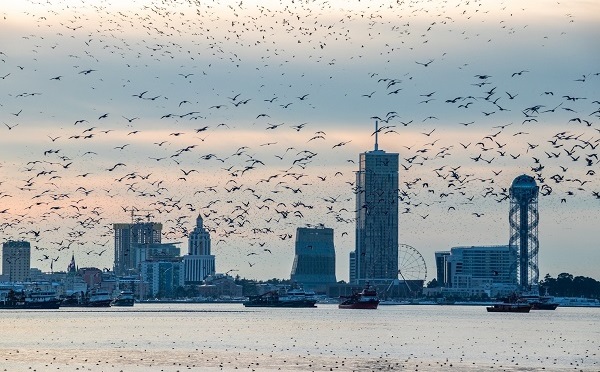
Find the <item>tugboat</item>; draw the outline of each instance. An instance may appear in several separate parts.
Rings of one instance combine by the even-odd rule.
[[[314,296],[314,292],[306,292],[298,288],[294,288],[282,293],[278,291],[270,291],[261,295],[249,296],[249,300],[242,303],[246,307],[275,307],[298,308],[309,308],[316,307],[317,300]]]
[[[111,306],[134,306],[134,293],[130,291],[121,291],[119,295],[111,301]]]
[[[377,296],[377,292],[375,288],[370,286],[367,282],[366,287],[362,289],[362,291],[353,293],[351,296],[341,296],[342,302],[337,306],[341,309],[377,309],[380,301]]]

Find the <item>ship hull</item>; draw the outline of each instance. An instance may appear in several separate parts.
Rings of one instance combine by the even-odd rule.
[[[532,306],[528,304],[496,304],[496,305],[488,307],[486,307],[488,313],[489,312],[502,312],[523,313],[529,313],[532,308]]]
[[[82,306],[87,307],[110,307],[111,305],[112,300],[110,299],[105,300],[91,301],[84,305]]]
[[[378,307],[379,301],[368,301],[370,302],[366,302],[344,303],[340,303],[337,308],[344,309],[377,309]]]
[[[316,307],[316,301],[308,300],[302,301],[288,301],[266,302],[257,302],[249,301],[242,303],[246,307],[265,307],[288,308],[312,308]]]
[[[535,303],[531,303],[531,309],[534,310],[554,310],[560,305],[557,303],[551,303],[537,302],[533,302]]]
[[[134,306],[134,299],[117,299],[113,301],[111,305],[114,306],[125,306],[123,307],[130,306]]]
[[[62,301],[58,300],[52,300],[41,302],[14,303],[0,303],[0,309],[17,309],[21,310],[22,309],[26,310],[31,309],[35,310],[39,309],[43,310],[52,309],[59,309],[61,302]]]

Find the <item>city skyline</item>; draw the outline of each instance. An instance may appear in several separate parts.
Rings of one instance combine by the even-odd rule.
[[[73,252],[82,266],[112,267],[112,223],[129,222],[132,207],[163,225],[163,242],[180,241],[190,233],[200,212],[211,235],[218,271],[259,279],[289,276],[294,256],[293,234],[297,227],[324,225],[334,229],[337,280],[348,279],[348,254],[354,249],[355,195],[353,191],[359,154],[373,148],[376,119],[379,123],[379,146],[386,151],[399,153],[399,243],[415,247],[427,261],[429,280],[434,277],[434,252],[455,246],[509,244],[508,189],[513,179],[523,173],[534,177],[539,187],[539,277],[567,272],[599,278],[600,234],[595,226],[600,198],[598,143],[600,136],[599,53],[594,36],[599,34],[600,5],[594,2],[558,3],[509,1],[497,4],[471,3],[323,2],[264,5],[260,2],[158,5],[148,0],[129,2],[104,1],[76,2],[68,0],[43,4],[27,1],[5,4],[0,16],[0,239],[31,241],[31,262],[43,270],[67,266]],[[249,266],[246,255],[259,252]]]

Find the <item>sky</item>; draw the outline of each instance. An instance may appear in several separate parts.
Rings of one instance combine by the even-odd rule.
[[[400,242],[415,249],[427,265],[427,282],[435,276],[434,252],[457,246],[509,244],[507,189],[517,175],[531,174],[540,187],[539,263],[540,278],[565,272],[600,279],[599,178],[600,110],[600,3],[592,1],[483,2],[479,1],[55,1],[11,1],[0,12],[0,240],[29,240],[32,244],[32,265],[46,271],[66,268],[73,253],[79,266],[113,268],[114,252],[112,225],[138,218],[163,223],[163,242],[179,242],[183,254],[187,253],[187,238],[200,212],[211,235],[217,270],[255,279],[289,278],[294,257],[295,228],[323,224],[334,229],[337,280],[348,280],[348,253],[354,249],[355,174],[359,153],[374,149],[375,120],[380,123],[379,148],[400,154]]]

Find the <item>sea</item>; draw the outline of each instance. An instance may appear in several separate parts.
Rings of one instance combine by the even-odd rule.
[[[554,311],[532,311],[528,313],[487,313],[484,306],[400,305],[381,306],[375,310],[359,310],[339,309],[333,304],[318,304],[316,308],[293,309],[273,308],[244,308],[242,304],[203,304],[191,303],[171,304],[143,303],[130,308],[63,308],[56,310],[0,310],[0,371],[123,371],[284,371],[600,371],[600,308],[559,308]]]

